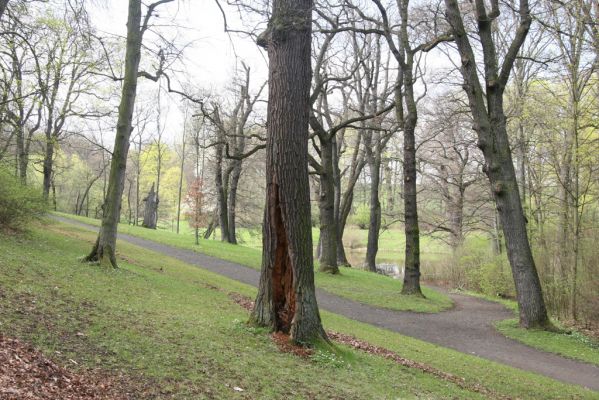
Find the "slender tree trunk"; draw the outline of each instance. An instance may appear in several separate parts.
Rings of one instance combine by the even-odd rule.
[[[49,196],[51,187],[51,183],[53,170],[53,165],[54,145],[53,138],[46,136],[46,144],[44,157],[43,164],[43,196],[46,202],[49,200]]]
[[[51,181],[52,199],[53,210],[56,211],[57,211],[57,205],[56,188],[54,178],[54,176]]]
[[[142,140],[140,132],[139,141],[137,144],[138,148],[137,149],[137,153],[136,176],[136,199],[135,220],[134,225],[137,226],[139,225],[140,203],[140,187],[141,165],[141,160]]]
[[[181,211],[182,191],[184,171],[185,153],[185,148],[186,144],[185,135],[183,137],[182,152],[181,156],[180,173],[179,179],[178,196],[177,204],[176,225],[176,232],[178,235],[180,228],[180,215]]]
[[[18,176],[22,184],[26,184],[27,180],[28,155],[26,149],[25,140],[25,129],[22,125],[17,127],[16,144],[17,166]]]
[[[415,104],[413,102],[413,109],[409,110],[404,125],[404,188],[403,192],[404,198],[404,222],[406,242],[405,247],[405,270],[402,294],[417,295],[422,295],[420,284],[420,249],[417,198],[417,186],[415,128],[417,120]],[[408,78],[411,80],[411,73]]]
[[[223,172],[224,144],[224,135],[219,135],[219,144],[215,145],[216,151],[215,181],[217,196],[217,202],[219,223],[221,232],[221,241],[229,242],[228,218],[227,211],[228,213],[227,200],[227,189],[224,181]]]
[[[334,144],[330,138],[321,138],[320,143],[322,173],[319,175],[320,181],[319,205],[320,233],[319,245],[320,249],[319,260],[320,264],[319,271],[334,274],[339,272],[337,264],[337,247],[338,243],[337,234],[337,221],[335,217],[335,187],[333,165],[333,148]]]
[[[355,186],[365,165],[364,157],[360,155],[361,135],[360,135],[355,145],[352,160],[347,186],[340,200],[338,222],[338,233],[337,237],[338,241],[337,250],[337,260],[338,266],[343,266],[352,267],[347,259],[343,242],[344,231],[346,226],[348,217],[350,213],[353,202]],[[340,181],[340,176],[337,177]],[[338,184],[340,187],[340,182]]]
[[[463,218],[464,196],[465,187],[461,186],[456,189],[456,197],[450,200],[448,205],[449,217],[449,225],[451,233],[451,246],[454,252],[462,246],[464,237],[463,236]]]
[[[97,239],[90,254],[86,257],[86,261],[98,261],[102,263],[110,263],[113,267],[117,268],[116,255],[116,243],[118,222],[120,217],[121,204],[129,145],[129,138],[131,133],[132,117],[136,95],[138,71],[141,54],[142,31],[140,27],[141,19],[141,0],[129,0],[127,31],[127,40],[125,64],[125,70],[118,116],[115,143],[111,163],[107,193],[103,207],[103,215],[101,228]]]
[[[242,170],[242,164],[241,160],[232,160],[233,164],[231,175],[229,182],[228,201],[228,242],[232,244],[237,244],[236,235],[236,218],[237,192]]]
[[[369,271],[376,272],[376,258],[378,251],[378,245],[381,222],[381,206],[379,198],[380,182],[380,172],[381,162],[378,153],[370,156],[369,165],[371,178],[370,195],[370,218],[368,231],[367,248],[365,264],[366,267]],[[374,144],[375,146],[379,146],[381,144]]]
[[[311,44],[312,0],[274,0],[272,15],[266,32],[261,35],[258,42],[267,48],[269,57],[269,90],[266,159],[267,188],[263,232],[263,259],[259,290],[251,317],[253,323],[290,334],[291,340],[297,343],[307,343],[327,338],[321,323],[315,295],[312,246],[308,168],[308,124],[309,120],[311,72]]]

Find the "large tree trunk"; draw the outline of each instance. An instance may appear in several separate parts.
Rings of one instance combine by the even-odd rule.
[[[267,188],[263,232],[263,259],[259,289],[251,319],[256,324],[290,334],[291,340],[297,343],[306,343],[327,338],[322,326],[315,295],[312,247],[308,169],[308,140],[309,102],[311,78],[311,28],[312,0],[274,0],[272,16],[266,32],[261,35],[258,42],[267,48],[269,57],[269,90],[266,159]]]
[[[505,118],[495,129],[496,150],[490,149],[490,146],[484,146],[483,151],[488,167],[486,172],[491,184],[506,243],[508,257],[512,268],[520,310],[520,322],[524,327],[543,326],[549,324],[540,284],[527,234],[526,223],[519,194],[516,176],[507,139],[507,133],[505,129]]]
[[[461,58],[461,71],[474,122],[474,127],[479,139],[478,146],[482,150],[485,161],[484,171],[488,176],[505,237],[508,257],[511,267],[516,289],[520,313],[520,325],[525,328],[538,327],[551,327],[548,316],[537,271],[528,238],[525,218],[522,206],[506,128],[506,120],[503,104],[503,93],[518,52],[528,33],[532,21],[528,0],[520,0],[519,14],[520,22],[514,38],[500,68],[499,69],[492,31],[492,20],[487,13],[485,2],[477,2],[475,8],[478,27],[478,34],[483,51],[485,91],[482,89],[476,66],[474,53],[461,16],[457,0],[445,0],[447,17]]]
[[[131,132],[132,118],[135,103],[139,64],[141,56],[142,31],[140,27],[141,19],[141,0],[129,0],[127,31],[127,40],[125,64],[125,72],[119,109],[115,142],[111,163],[107,192],[103,207],[103,213],[102,224],[96,242],[86,260],[104,263],[109,262],[113,267],[117,268],[116,255],[116,243],[118,222],[120,217],[121,204],[124,185],[127,157],[129,146],[129,140]]]
[[[335,274],[339,272],[337,264],[337,247],[338,243],[337,234],[337,222],[335,212],[335,189],[333,159],[334,144],[330,138],[321,138],[320,142],[321,158],[321,164],[322,170],[319,176],[320,180],[319,206],[320,238],[319,249],[320,247],[319,259],[320,265],[319,270],[323,272]]]

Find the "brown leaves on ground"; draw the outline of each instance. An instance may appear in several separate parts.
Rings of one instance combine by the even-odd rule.
[[[497,393],[479,384],[468,382],[463,378],[437,369],[431,366],[401,357],[399,354],[385,348],[373,345],[367,342],[348,335],[331,331],[327,331],[327,335],[329,339],[336,342],[370,354],[382,357],[409,368],[414,368],[426,373],[431,374],[445,381],[451,382],[463,389],[482,394],[489,398],[506,400],[511,398]],[[307,357],[314,353],[312,350],[307,348],[295,345],[290,342],[289,336],[281,332],[276,332],[271,335],[273,340],[277,345],[280,351],[297,355],[303,357]],[[238,293],[230,292],[228,294],[233,301],[245,309],[249,311],[253,308],[254,302],[249,298]]]
[[[509,397],[498,394],[483,386],[476,383],[469,383],[463,378],[437,369],[431,366],[401,357],[399,354],[385,348],[373,345],[365,341],[359,340],[352,336],[331,331],[327,331],[328,337],[334,341],[368,353],[382,357],[395,362],[403,366],[410,368],[414,368],[426,373],[431,374],[441,379],[455,384],[463,389],[482,394],[489,398],[502,399],[511,399]]]
[[[291,342],[289,335],[282,332],[275,332],[271,334],[271,337],[281,352],[287,353],[291,353],[297,356],[304,358],[308,357],[313,354],[313,350],[309,348],[301,346],[296,345]]]
[[[254,302],[249,298],[238,293],[233,292],[229,292],[228,295],[234,302],[240,306],[248,311],[252,310],[254,306]]]
[[[96,371],[91,371],[79,373],[72,372],[48,359],[40,352],[18,340],[0,335],[0,399],[7,400],[22,400],[55,399],[69,400],[76,399],[112,399],[117,400],[135,397],[127,389],[128,384],[124,384],[120,377],[111,377]]]

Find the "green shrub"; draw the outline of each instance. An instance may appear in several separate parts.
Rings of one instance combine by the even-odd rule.
[[[8,169],[0,166],[0,228],[5,229],[22,229],[32,220],[41,217],[45,211],[45,204],[38,190],[21,184]]]
[[[350,223],[357,225],[361,229],[367,229],[370,222],[370,207],[366,204],[360,204],[356,209],[353,215],[350,216]]]

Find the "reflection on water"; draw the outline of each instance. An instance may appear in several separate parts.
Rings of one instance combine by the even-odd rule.
[[[404,271],[403,262],[400,263],[397,259],[377,257],[377,269],[379,273],[399,279],[403,279]],[[362,251],[349,250],[351,251],[346,251],[347,258],[353,268],[364,269],[364,264],[366,253]]]

